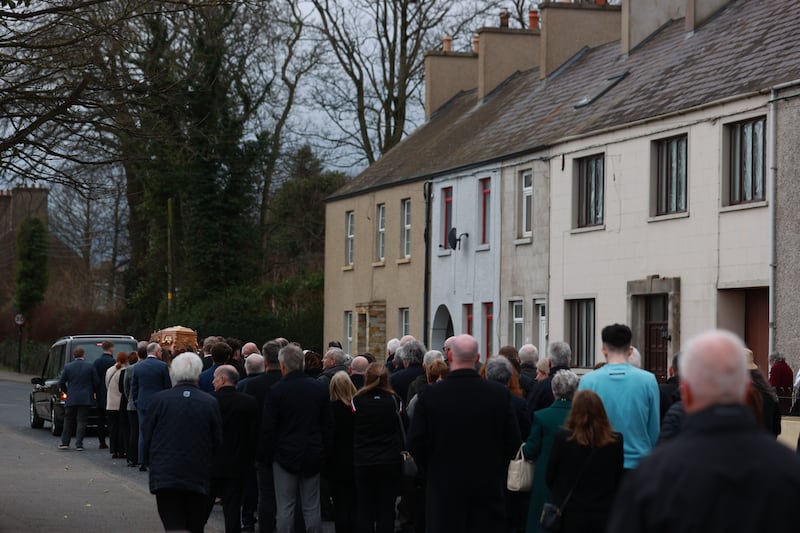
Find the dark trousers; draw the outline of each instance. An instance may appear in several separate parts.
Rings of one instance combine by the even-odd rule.
[[[276,503],[273,473],[271,464],[267,465],[262,465],[258,464],[256,469],[257,473],[258,497],[258,524],[260,533],[270,533],[275,530],[276,512]]]
[[[333,500],[333,509],[335,528],[336,533],[350,533],[355,531],[356,503],[355,488],[355,482],[352,480],[329,480],[328,483],[331,496]]]
[[[64,424],[62,435],[62,445],[69,445],[74,432],[76,439],[76,447],[82,447],[85,434],[88,423],[89,406],[69,406],[65,407]]]
[[[127,410],[127,415],[129,430],[127,453],[127,460],[129,464],[139,464],[138,454],[139,430],[138,414],[136,410]]]
[[[401,475],[401,465],[400,462],[390,465],[355,466],[356,502],[357,512],[356,531],[360,533],[394,533],[395,501],[399,492]]]
[[[258,506],[258,493],[257,475],[255,466],[254,465],[247,468],[243,475],[242,498],[241,519],[243,527],[253,527],[256,521],[256,517]]]
[[[159,515],[165,530],[170,531],[179,530],[194,533],[203,533],[210,512],[209,497],[199,493],[174,489],[162,489],[155,493]]]
[[[222,503],[225,527],[225,533],[241,533],[240,513],[242,497],[242,478],[217,478],[212,481],[212,496],[222,498]],[[209,498],[209,515],[213,507],[214,498]]]
[[[103,397],[101,401],[104,403],[102,407],[98,405],[97,412],[98,410],[98,418],[97,433],[100,444],[105,444],[105,440],[108,434],[107,421],[107,412],[105,406],[105,397]]]
[[[109,430],[109,451],[111,454],[124,455],[128,444],[128,423],[125,411],[117,410],[106,410]]]

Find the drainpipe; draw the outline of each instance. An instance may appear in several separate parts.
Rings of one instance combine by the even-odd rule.
[[[424,239],[425,245],[424,276],[423,299],[423,344],[429,347],[430,321],[429,313],[430,303],[430,282],[431,246],[431,236],[432,182],[426,181],[424,185],[425,213]]]
[[[768,115],[768,119],[770,126],[770,133],[768,139],[768,151],[770,159],[769,172],[769,184],[770,188],[769,199],[769,218],[770,224],[769,233],[769,256],[770,260],[769,273],[769,320],[768,351],[769,355],[775,351],[775,311],[776,307],[775,296],[775,281],[777,265],[776,238],[776,208],[775,204],[777,175],[777,106],[778,94],[781,90],[800,85],[800,79],[781,84],[771,87]]]

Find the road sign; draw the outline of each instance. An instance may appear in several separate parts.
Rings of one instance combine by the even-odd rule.
[[[24,324],[25,323],[25,319],[23,315],[21,314],[16,314],[14,318],[14,321],[16,325],[20,326]]]

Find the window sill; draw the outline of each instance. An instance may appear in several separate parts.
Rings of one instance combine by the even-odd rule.
[[[489,251],[491,247],[490,244],[480,244],[482,245],[478,245],[475,249],[475,252],[482,252]]]
[[[354,266],[351,264],[352,265],[348,265],[342,266],[342,271],[344,272],[348,271],[352,271],[354,270]]]
[[[528,245],[532,244],[532,237],[521,237],[523,238],[518,238],[514,240],[513,241],[513,245],[518,246],[524,245]]]
[[[372,263],[371,266],[375,268],[385,267],[385,261],[383,260],[379,261],[377,261]]]
[[[443,257],[450,256],[452,252],[452,249],[440,249],[436,252],[438,257]]]
[[[657,222],[669,220],[680,219],[689,217],[689,211],[684,212],[676,213],[665,215],[652,216],[648,218],[647,222]]]
[[[411,262],[411,257],[404,257],[396,260],[396,264],[400,265],[405,264],[410,264]]]
[[[594,232],[601,231],[605,231],[605,224],[599,224],[601,225],[590,226],[584,227],[574,228],[569,232],[572,234],[578,234]]]
[[[752,202],[723,206],[719,209],[721,213],[732,212],[750,209],[757,208],[768,207],[768,201],[758,201],[756,202]]]

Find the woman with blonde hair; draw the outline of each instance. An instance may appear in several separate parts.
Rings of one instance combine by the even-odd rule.
[[[600,397],[590,389],[576,392],[572,401],[572,407],[563,430],[555,434],[546,472],[546,482],[551,491],[552,502],[562,510],[562,533],[604,531],[610,510],[623,470],[623,442],[622,435],[613,431]]]
[[[331,379],[329,386],[331,404],[331,410],[334,422],[333,448],[323,472],[323,476],[327,479],[333,503],[335,532],[340,533],[346,533],[354,530],[355,505],[355,488],[353,458],[353,440],[354,420],[351,404],[356,389],[349,375],[344,371],[338,371]]]
[[[352,401],[352,410],[354,414],[354,458],[357,507],[355,532],[394,533],[395,501],[400,490],[401,472],[401,453],[404,447],[401,427],[403,404],[390,385],[388,371],[382,363],[371,363],[366,370],[364,387],[357,392]]]

